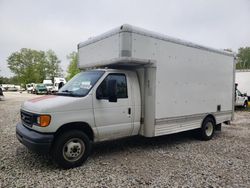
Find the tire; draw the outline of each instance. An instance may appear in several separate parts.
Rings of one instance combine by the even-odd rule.
[[[204,119],[202,125],[202,126],[199,131],[199,135],[200,139],[206,141],[212,139],[213,136],[215,131],[215,123],[213,119],[214,118],[208,117]]]
[[[83,132],[78,130],[71,130],[73,131],[65,132],[57,137],[52,149],[52,153],[54,161],[61,167],[65,169],[73,168],[82,165],[87,159],[90,153],[91,148],[91,144],[89,139],[87,135]]]

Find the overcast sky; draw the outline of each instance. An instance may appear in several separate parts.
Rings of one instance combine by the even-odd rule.
[[[18,51],[22,48],[30,48],[38,50],[46,50],[51,49],[55,51],[62,63],[63,70],[66,70],[68,63],[66,56],[73,51],[77,51],[77,44],[113,28],[126,23],[130,24],[178,38],[219,49],[232,48],[235,52],[240,47],[250,46],[250,0],[146,0],[53,0],[0,0],[0,76],[11,76],[10,70],[8,69],[6,59],[13,52]]]

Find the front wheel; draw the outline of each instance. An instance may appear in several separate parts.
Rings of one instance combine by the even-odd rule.
[[[52,154],[55,161],[59,166],[66,169],[75,167],[79,166],[85,161],[86,161],[90,153],[91,144],[90,143],[89,139],[86,134],[81,131],[75,130],[72,131],[63,133],[63,134],[57,137],[54,145],[53,148]]]
[[[215,131],[215,123],[213,119],[214,118],[208,117],[203,121],[202,125],[201,129],[200,127],[199,135],[201,139],[201,140],[205,140],[206,141],[212,139],[213,136]]]

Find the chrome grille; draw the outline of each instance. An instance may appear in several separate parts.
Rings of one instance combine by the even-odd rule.
[[[35,115],[31,113],[24,111],[21,110],[21,119],[23,124],[31,127],[35,121]]]

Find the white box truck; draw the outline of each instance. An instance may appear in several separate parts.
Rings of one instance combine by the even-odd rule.
[[[222,123],[228,123],[233,119],[234,105],[234,78],[235,64],[234,55],[227,52],[206,47],[166,36],[128,25],[123,25],[118,28],[91,39],[78,45],[79,61],[79,68],[86,70],[78,74],[59,90],[58,95],[47,96],[26,101],[21,107],[21,122],[17,124],[16,134],[21,143],[33,150],[37,151],[50,152],[58,164],[65,168],[69,168],[81,165],[87,158],[90,152],[91,143],[136,135],[141,135],[147,137],[152,137],[192,130],[197,130],[202,140],[208,140],[213,137],[215,129],[220,127]]]
[[[235,95],[235,106],[246,108],[248,107],[248,102],[250,98],[250,70],[244,69],[240,70],[236,70],[236,74],[235,79],[236,85],[237,87]]]
[[[242,92],[247,94],[249,100],[250,98],[250,69],[244,69],[242,70],[236,70],[236,74],[235,81],[237,85],[238,83],[238,89]]]
[[[55,77],[54,80],[53,87],[51,91],[53,92],[51,93],[54,93],[58,92],[61,87],[66,84],[66,82],[65,78],[61,77]]]

